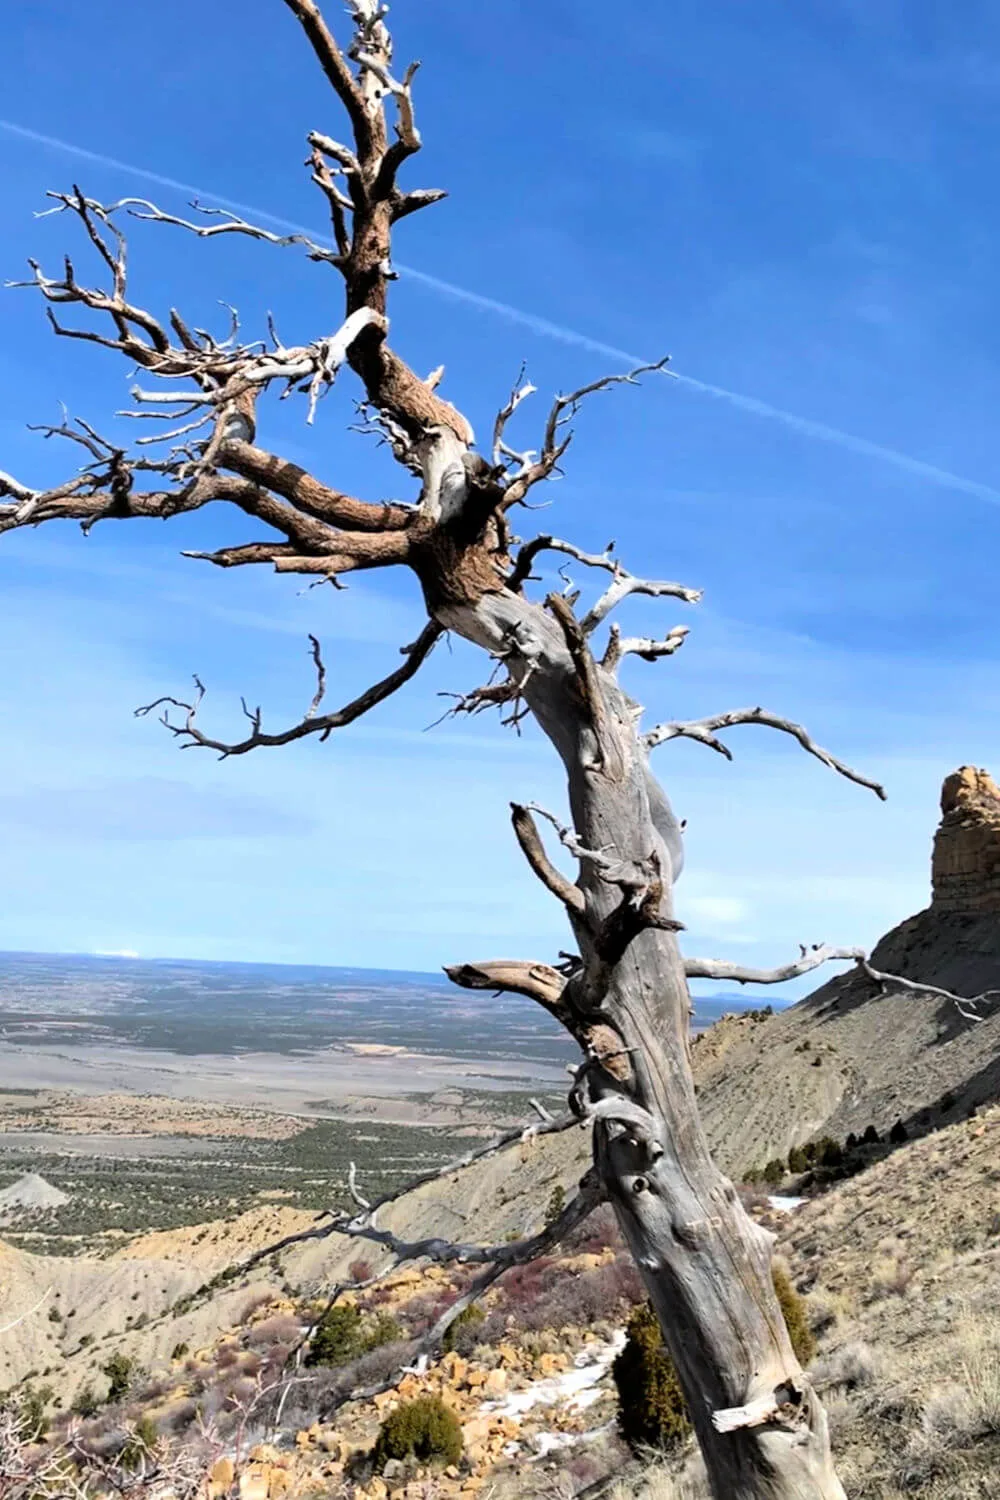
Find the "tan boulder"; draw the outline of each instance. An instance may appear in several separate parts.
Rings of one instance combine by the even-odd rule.
[[[240,1500],[269,1500],[269,1473],[267,1469],[261,1466],[251,1466],[242,1473],[239,1480],[239,1492]]]
[[[235,1479],[235,1468],[231,1458],[224,1456],[216,1460],[209,1471],[209,1479],[208,1490],[209,1500],[219,1500],[227,1494]]]
[[[450,1351],[443,1358],[440,1363],[441,1372],[445,1379],[455,1386],[465,1383],[468,1373],[468,1361],[454,1351]]]
[[[332,1428],[322,1430],[316,1440],[317,1447],[324,1452],[339,1459],[345,1455],[346,1445],[340,1434]]]
[[[463,1443],[471,1443],[484,1441],[488,1435],[492,1424],[489,1415],[479,1415],[470,1419],[461,1425]]]
[[[506,1368],[500,1367],[489,1372],[482,1386],[482,1395],[488,1399],[495,1399],[505,1394],[508,1386],[508,1377]]]
[[[283,1456],[271,1444],[261,1443],[250,1449],[248,1456],[249,1460],[254,1463],[272,1463],[282,1461]]]

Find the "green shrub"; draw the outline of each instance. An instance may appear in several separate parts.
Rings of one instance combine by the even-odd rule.
[[[29,1441],[39,1441],[46,1436],[49,1424],[46,1409],[54,1394],[53,1388],[48,1385],[36,1387],[29,1385],[22,1390],[18,1403],[19,1411],[24,1423]]]
[[[62,1321],[62,1316],[58,1308],[54,1306],[50,1306],[48,1313],[48,1319],[50,1322],[57,1323]]]
[[[624,1440],[636,1454],[647,1448],[669,1451],[685,1441],[691,1428],[683,1395],[674,1365],[663,1343],[660,1325],[650,1305],[646,1302],[634,1310],[628,1322],[626,1344],[613,1363],[612,1374],[617,1389],[619,1429]]]
[[[351,1361],[358,1352],[360,1337],[361,1313],[355,1305],[338,1304],[328,1310],[322,1318],[314,1333],[306,1363],[310,1365],[339,1365]]]
[[[396,1318],[386,1313],[380,1313],[368,1321],[362,1321],[359,1343],[359,1352],[365,1354],[385,1345],[404,1339],[404,1330]]]
[[[618,1394],[618,1419],[621,1436],[636,1454],[652,1448],[667,1452],[683,1444],[692,1430],[676,1369],[663,1342],[660,1326],[652,1307],[646,1302],[635,1309],[628,1322],[626,1344],[613,1363],[612,1373]],[[808,1322],[805,1304],[782,1267],[772,1267],[773,1285],[796,1358],[805,1368],[815,1356],[816,1341]]]
[[[363,1319],[360,1309],[355,1305],[337,1304],[324,1315],[315,1331],[306,1363],[312,1365],[343,1365],[381,1346],[402,1339],[405,1335],[398,1321],[389,1314],[381,1313],[368,1320]]]
[[[841,1165],[843,1160],[843,1151],[839,1141],[829,1136],[825,1136],[816,1141],[815,1160],[819,1165],[835,1167]]]
[[[136,1370],[136,1363],[134,1359],[120,1352],[112,1354],[106,1364],[102,1366],[102,1373],[109,1379],[108,1402],[116,1402],[122,1400],[129,1392]]]
[[[73,1414],[85,1419],[92,1418],[98,1414],[101,1408],[101,1403],[92,1387],[88,1385],[81,1388],[73,1400],[70,1409]]]
[[[382,1422],[372,1454],[374,1469],[380,1473],[391,1458],[401,1460],[412,1456],[424,1464],[436,1463],[443,1466],[457,1464],[462,1456],[462,1440],[460,1424],[456,1415],[438,1396],[424,1396],[400,1404]]]
[[[774,1288],[788,1331],[793,1350],[800,1364],[805,1368],[810,1364],[816,1353],[816,1341],[808,1321],[805,1303],[792,1284],[786,1272],[779,1266],[774,1266],[771,1271]]]
[[[565,1190],[561,1184],[557,1184],[553,1188],[546,1207],[544,1219],[546,1226],[551,1225],[562,1213],[565,1207]]]
[[[808,1170],[809,1162],[806,1153],[799,1145],[790,1150],[788,1158],[788,1167],[790,1173],[797,1174],[801,1174]]]
[[[908,1132],[901,1118],[896,1120],[889,1133],[889,1141],[893,1144],[901,1144],[908,1140]]]
[[[181,1359],[189,1353],[189,1345],[182,1341],[175,1344],[171,1354],[171,1360],[176,1361]]]
[[[485,1321],[485,1315],[481,1307],[476,1303],[472,1303],[461,1312],[449,1326],[442,1339],[442,1352],[448,1352],[454,1349],[458,1333],[461,1329],[475,1326]]]
[[[881,1138],[874,1124],[870,1124],[866,1129],[862,1137],[862,1144],[869,1145],[879,1144]]]
[[[159,1433],[156,1424],[148,1414],[142,1414],[120,1451],[120,1462],[125,1469],[137,1469],[144,1460],[153,1455],[159,1442]]]
[[[782,1184],[786,1174],[785,1164],[781,1159],[773,1158],[763,1168],[763,1179],[768,1185],[775,1186]]]

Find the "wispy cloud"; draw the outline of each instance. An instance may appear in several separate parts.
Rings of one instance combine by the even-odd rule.
[[[717,399],[751,415],[774,421],[803,437],[830,444],[896,468],[921,479],[992,505],[1000,505],[1000,489],[942,468],[876,442],[783,409],[765,401],[683,373],[671,372],[671,377],[689,389]],[[504,319],[543,338],[547,338],[623,365],[634,366],[650,362],[648,356],[626,350],[512,305],[397,262],[396,269],[409,280],[436,293]],[[233,199],[148,168],[39,132],[12,121],[0,119],[0,129],[18,138],[171,190],[204,198],[239,213],[245,213],[290,232],[322,238],[314,229],[239,200]]]

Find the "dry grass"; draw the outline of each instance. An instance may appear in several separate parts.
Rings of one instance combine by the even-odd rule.
[[[935,1389],[924,1403],[920,1433],[915,1435],[915,1447],[966,1446],[985,1437],[1000,1434],[1000,1318],[985,1326],[981,1323],[965,1323],[956,1335],[956,1342],[964,1352],[953,1379]]]
[[[996,1166],[1000,1108],[995,1107],[972,1121],[963,1121],[909,1145],[800,1210],[785,1226],[780,1245],[799,1282],[807,1284],[810,1321],[820,1340],[820,1355],[812,1370],[827,1411],[838,1472],[852,1500],[995,1500],[1000,1494],[1000,1204],[1000,1173]]]
[[[813,1365],[810,1376],[818,1390],[855,1391],[873,1385],[881,1373],[881,1361],[878,1355],[866,1342],[856,1341],[844,1345],[821,1356]]]
[[[667,1464],[653,1462],[630,1478],[621,1479],[607,1495],[606,1500],[711,1500],[706,1476],[700,1458],[692,1457],[681,1472]]]

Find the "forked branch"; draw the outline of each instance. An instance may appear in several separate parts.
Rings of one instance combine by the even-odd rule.
[[[571,915],[582,915],[585,909],[585,898],[579,887],[565,876],[549,859],[536,823],[528,807],[515,803],[511,803],[512,825],[519,845],[533,871],[545,887],[561,901]]]
[[[694,721],[660,723],[642,737],[648,750],[675,738],[689,738],[706,745],[732,761],[732,752],[717,736],[717,731],[737,725],[747,724],[768,727],[788,734],[797,740],[804,750],[847,779],[871,790],[882,800],[886,800],[886,790],[878,783],[857,772],[815,742],[804,727],[761,708],[755,707],[731,711]]]
[[[580,622],[584,634],[589,635],[623,599],[633,594],[650,597],[674,597],[689,603],[698,603],[703,592],[675,582],[643,579],[628,572],[614,555],[614,542],[609,543],[604,553],[589,554],[574,545],[550,535],[542,534],[520,548],[506,586],[517,593],[531,577],[532,566],[537,556],[546,550],[563,554],[588,567],[611,573],[614,581]]]
[[[863,955],[858,960],[860,970],[884,991],[895,989],[901,989],[915,993],[922,993],[938,997],[952,1004],[964,1019],[979,1023],[985,1018],[969,1007],[980,1006],[1000,997],[1000,989],[991,989],[971,997],[962,997],[940,987],[907,979],[897,975],[875,970]]]
[[[335,712],[318,714],[326,689],[326,673],[317,638],[310,636],[310,651],[317,674],[316,690],[303,718],[289,729],[276,733],[263,732],[261,707],[249,708],[243,700],[243,711],[251,726],[251,733],[241,741],[225,742],[205,735],[195,722],[206,690],[198,677],[194,678],[196,693],[189,703],[166,695],[136,710],[136,716],[145,717],[158,708],[164,708],[159,721],[187,748],[197,746],[217,751],[221,759],[244,754],[256,748],[283,745],[317,733],[324,742],[333,731],[353,722],[389,697],[414,676],[444,631],[436,622],[430,622],[414,643],[401,649],[407,660],[392,673]],[[171,717],[170,708],[182,711],[184,716],[180,721]]]
[[[520,454],[500,442],[506,422],[524,395],[530,394],[534,387],[528,386],[514,396],[498,417],[498,428],[495,432],[495,461],[512,460],[516,465],[504,493],[503,505],[505,509],[523,502],[526,495],[533,486],[553,475],[572,440],[571,422],[585,399],[589,396],[619,384],[637,384],[639,375],[653,371],[664,373],[668,357],[653,364],[641,365],[626,373],[607,375],[578,388],[567,395],[557,396],[549,412],[541,449],[537,457],[531,452]]]
[[[311,260],[336,264],[341,264],[341,256],[329,248],[320,245],[300,231],[280,234],[255,225],[226,209],[206,207],[195,198],[189,205],[205,221],[188,220],[166,212],[148,200],[137,198],[126,198],[109,207],[108,213],[123,207],[133,217],[139,220],[166,224],[182,228],[202,238],[210,238],[228,234],[241,235],[280,247],[303,246]]]
[[[433,1167],[364,1207],[364,1218],[369,1218],[426,1184],[450,1177],[475,1163],[539,1136],[551,1136],[580,1126],[580,1121],[573,1115],[563,1115],[558,1118],[508,1130],[489,1142],[440,1167]],[[291,1250],[292,1245],[302,1245],[345,1233],[345,1224],[354,1223],[354,1216],[342,1214],[321,1214],[328,1221],[277,1239],[230,1268],[234,1277],[242,1275],[284,1250]],[[352,1171],[352,1194],[357,1201],[357,1175]],[[475,1247],[475,1252],[479,1257],[484,1247]],[[516,1245],[509,1245],[508,1250],[516,1250]]]

